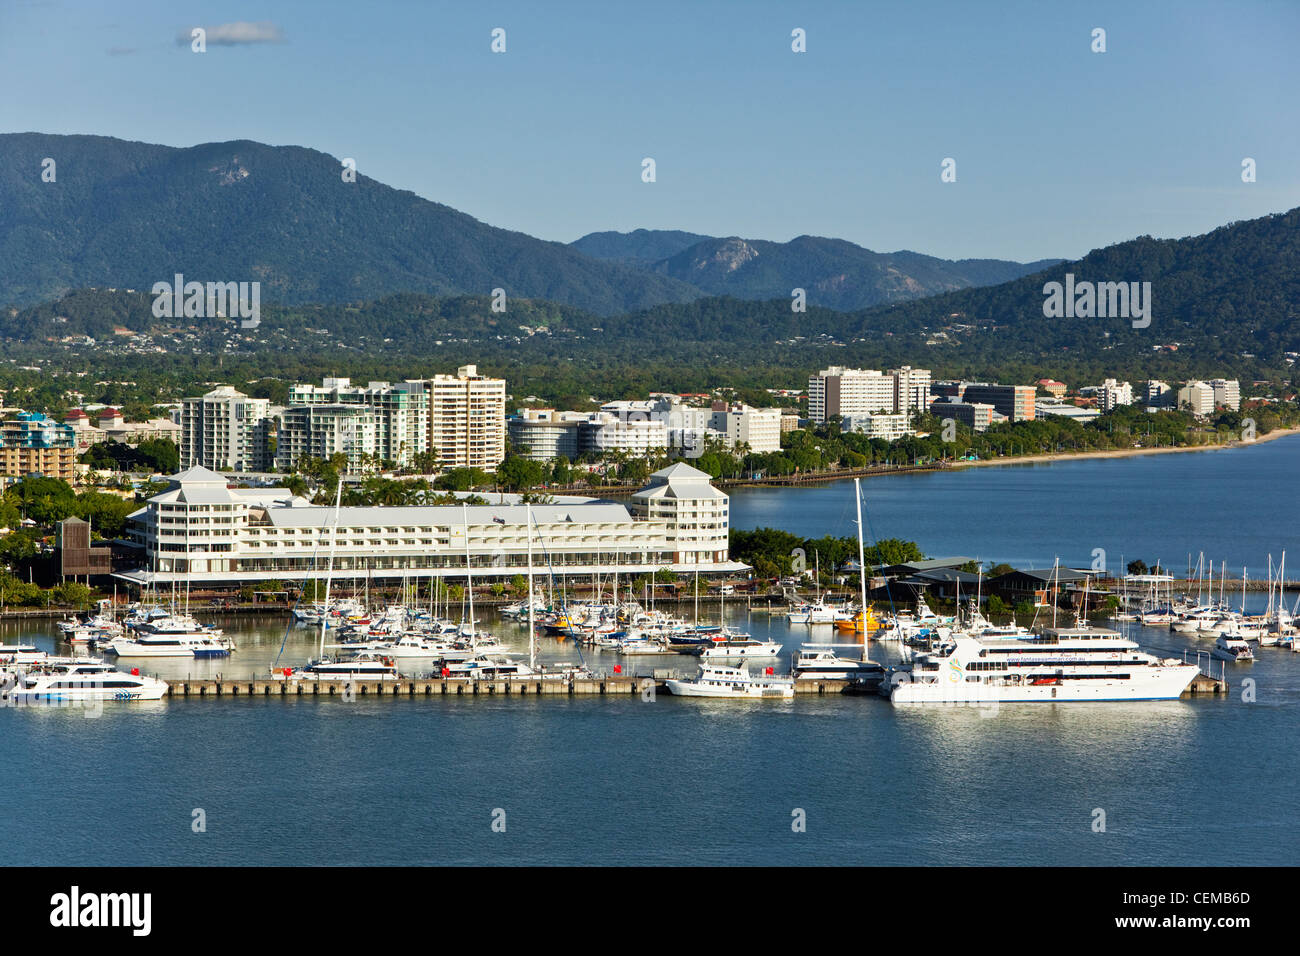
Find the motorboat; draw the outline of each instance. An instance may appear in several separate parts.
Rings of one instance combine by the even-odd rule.
[[[773,676],[770,666],[763,675],[757,677],[750,674],[746,666],[725,666],[706,663],[702,665],[698,676],[694,680],[668,679],[666,685],[669,692],[677,696],[686,696],[720,698],[769,698],[788,699],[794,697],[795,683],[793,678]]]
[[[702,659],[708,661],[745,660],[759,658],[775,658],[779,656],[783,645],[775,641],[760,641],[744,635],[739,635],[716,640],[713,644],[704,648],[701,654]]]
[[[1253,662],[1255,658],[1247,640],[1222,634],[1216,639],[1214,648],[1210,652],[1211,656],[1220,660],[1237,663],[1246,663]]]
[[[346,658],[336,659],[325,657],[314,660],[299,668],[277,668],[272,670],[272,679],[293,680],[297,679],[334,681],[379,680],[384,681],[400,679],[393,659],[369,653],[361,653]]]
[[[847,658],[837,655],[833,647],[804,644],[792,655],[792,676],[797,680],[853,680],[864,683],[883,678],[884,667],[876,661]]]

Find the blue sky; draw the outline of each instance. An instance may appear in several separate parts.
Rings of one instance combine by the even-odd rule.
[[[94,133],[178,146],[232,139],[303,145],[356,159],[360,172],[500,226],[563,242],[603,229],[664,228],[783,241],[801,234],[841,237],[884,252],[904,248],[947,257],[1070,258],[1136,235],[1181,236],[1300,205],[1299,2],[1000,3],[950,2],[567,2],[251,2],[4,0],[0,7],[0,131]],[[217,46],[197,55],[176,40],[191,28],[238,22],[273,23],[283,41]],[[1258,182],[1241,183],[1242,157],[1257,160]],[[492,28],[506,29],[506,53],[489,51]],[[944,157],[957,160],[957,182],[939,181]],[[641,159],[656,159],[657,182],[641,182]],[[1094,27],[1106,29],[1107,53],[1090,51]],[[807,31],[807,53],[790,51],[795,26]]]

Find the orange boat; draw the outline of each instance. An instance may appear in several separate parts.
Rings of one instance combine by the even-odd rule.
[[[842,632],[859,634],[863,633],[863,612],[858,612],[850,619],[836,621],[836,628]],[[881,623],[875,616],[872,608],[868,607],[866,613],[866,633],[870,634],[877,630],[881,627]]]

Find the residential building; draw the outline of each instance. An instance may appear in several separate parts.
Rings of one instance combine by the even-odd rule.
[[[963,401],[978,404],[982,403],[992,405],[997,412],[1014,422],[1035,419],[1035,401],[1036,389],[1032,386],[1004,385],[992,383],[965,383],[960,395]]]
[[[780,420],[780,430],[782,434],[798,430],[802,427],[801,419],[798,414],[792,413],[782,413]]]
[[[1051,379],[1044,378],[1039,380],[1036,384],[1038,389],[1043,391],[1054,398],[1060,399],[1067,393],[1067,387],[1064,383]]]
[[[913,368],[909,366],[903,366],[889,373],[894,383],[894,397],[893,412],[900,414],[909,414],[913,412],[924,412],[928,407],[930,398],[931,376],[930,370]]]
[[[1146,384],[1144,392],[1146,404],[1150,407],[1171,407],[1177,402],[1177,394],[1166,382],[1155,380],[1149,380]]]
[[[767,453],[780,451],[781,410],[777,408],[755,408],[742,404],[727,405],[723,403],[714,403],[709,420],[709,430],[721,437],[726,447],[730,449],[743,444],[753,453]]]
[[[182,468],[197,466],[224,471],[264,471],[270,466],[268,447],[273,422],[270,418],[270,402],[266,399],[252,398],[228,386],[222,386],[202,396],[182,399],[180,416],[180,460]]]
[[[930,406],[931,414],[941,419],[951,418],[970,427],[977,432],[983,432],[996,421],[1005,420],[1006,416],[999,415],[992,404],[956,400],[952,398],[938,398]]]
[[[832,365],[809,378],[809,419],[816,424],[823,424],[830,418],[852,414],[891,413],[896,411],[895,397],[896,386],[895,377],[877,370],[849,369]]]
[[[579,437],[582,422],[588,420],[590,416],[584,413],[558,411],[548,408],[519,408],[515,416],[506,419],[508,436],[514,452],[522,457],[541,462],[549,462],[556,458],[576,459],[579,455],[580,442]]]
[[[505,412],[506,384],[504,380],[479,375],[475,364],[459,367],[455,376],[439,375],[425,381],[429,398],[429,450],[436,453],[443,468],[466,467],[492,471],[503,460],[505,452]]]
[[[335,507],[313,505],[283,489],[231,489],[222,475],[197,467],[172,476],[168,490],[149,499],[130,519],[130,538],[142,548],[138,567],[115,575],[140,587],[186,582],[197,585],[237,587],[261,581],[300,582],[325,576],[324,553],[333,553],[334,584],[341,587],[419,577],[465,578],[467,550],[475,582],[507,579],[526,570],[530,536],[538,575],[553,571],[571,576],[610,573],[638,574],[666,568],[682,573],[742,572],[747,566],[728,559],[728,500],[703,473],[680,463],[652,475],[649,484],[625,504],[567,495],[531,508],[532,527],[527,520],[529,509],[515,496],[494,496],[496,504],[400,507]]]
[[[862,434],[869,438],[893,441],[916,433],[910,424],[911,416],[907,414],[885,414],[880,413],[872,415],[860,415],[856,414],[844,416],[841,423],[842,432],[854,432]]]
[[[321,387],[299,384],[290,387],[289,407],[323,405],[354,405],[371,410],[375,435],[372,453],[401,467],[411,464],[416,455],[426,452],[429,447],[431,406],[427,382],[420,380],[409,380],[394,384],[382,381],[373,381],[364,386],[354,386],[349,378],[326,377]]]
[[[1213,386],[1201,381],[1190,381],[1177,392],[1177,404],[1179,408],[1188,410],[1197,417],[1207,417],[1213,414],[1215,406],[1215,391]]]
[[[1134,400],[1132,388],[1129,382],[1119,382],[1112,378],[1105,380],[1098,390],[1099,403],[1103,412],[1109,412],[1122,405],[1132,405]]]
[[[633,456],[642,457],[669,447],[669,430],[667,421],[657,418],[641,418],[634,414],[625,419],[601,412],[588,415],[587,420],[580,423],[578,435],[580,454],[590,453],[601,454],[612,452],[623,452]]]
[[[275,458],[276,467],[283,471],[293,471],[305,457],[329,460],[335,454],[344,454],[347,459],[346,471],[357,474],[369,462],[386,459],[387,442],[380,439],[379,415],[369,406],[356,404],[311,404],[288,407],[279,417]]]
[[[1214,391],[1214,402],[1217,407],[1223,407],[1230,410],[1239,411],[1241,402],[1239,384],[1237,380],[1214,379],[1208,383]]]
[[[0,421],[0,476],[21,477],[35,474],[71,481],[75,476],[77,445],[75,433],[71,426],[56,422],[42,414],[21,412]]]

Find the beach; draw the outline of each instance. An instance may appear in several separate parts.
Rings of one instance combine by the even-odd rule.
[[[1251,441],[1238,441],[1222,444],[1209,444],[1171,447],[1115,449],[1019,456],[970,462],[952,462],[953,468],[1020,465],[1025,464],[1055,462],[1079,459],[1125,458],[1138,456],[1237,448],[1269,442],[1289,435],[1300,434],[1300,428],[1274,430]]]

